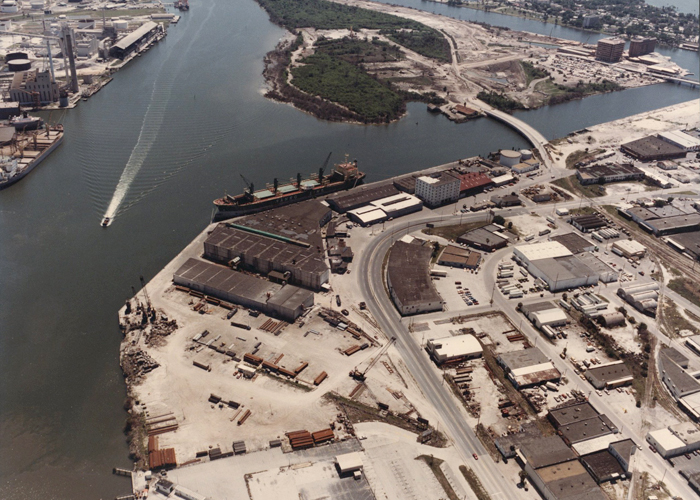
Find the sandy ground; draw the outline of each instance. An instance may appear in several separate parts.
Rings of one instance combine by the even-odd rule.
[[[620,144],[638,139],[642,137],[664,131],[691,128],[697,128],[700,124],[700,114],[698,110],[700,106],[700,100],[694,100],[631,116],[626,118],[593,126],[589,128],[583,133],[571,136],[564,140],[559,141],[556,147],[559,153],[555,155],[559,167],[563,168],[566,157],[573,152],[587,148],[594,149],[604,148],[611,149],[617,149]]]

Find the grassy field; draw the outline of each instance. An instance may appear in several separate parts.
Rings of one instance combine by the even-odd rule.
[[[585,83],[579,82],[578,84],[570,86],[556,83],[549,79],[535,84],[535,90],[548,94],[550,98],[546,101],[548,105],[566,102],[570,100],[579,99],[589,95],[605,93],[623,89],[620,85],[614,82],[606,80],[599,82]]]
[[[335,3],[324,0],[256,0],[268,12],[272,21],[290,30],[305,27],[313,27],[319,29],[375,29],[400,44],[422,55],[449,62],[451,55],[447,41],[438,31],[418,22],[388,14]]]
[[[524,106],[518,101],[514,100],[502,93],[481,91],[477,94],[477,98],[482,101],[499,110],[506,112],[511,112],[520,109],[524,109]]]
[[[346,37],[341,39],[326,39],[318,40],[315,45],[317,53],[321,52],[343,60],[354,65],[361,63],[392,62],[405,59],[405,54],[397,47],[386,42],[379,40],[366,41],[353,39]]]
[[[525,74],[527,81],[528,87],[532,81],[543,78],[549,76],[549,72],[539,67],[534,66],[533,64],[526,61],[521,61],[520,63],[523,70]]]
[[[591,198],[600,197],[605,195],[605,188],[601,185],[596,184],[592,185],[582,185],[579,181],[575,174],[570,176],[558,179],[551,183],[576,194],[585,196]]]
[[[357,113],[367,121],[377,123],[390,121],[399,117],[405,111],[405,103],[401,96],[357,67],[341,59],[335,58],[324,53],[317,53],[302,60],[303,66],[296,67],[291,70],[294,85],[303,91],[337,103]]]
[[[669,288],[677,293],[697,306],[700,307],[700,284],[697,283],[682,277],[678,277],[669,281],[668,288]]]

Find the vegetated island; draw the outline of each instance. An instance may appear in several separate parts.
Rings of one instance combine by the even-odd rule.
[[[386,123],[399,119],[405,112],[405,106],[407,101],[421,101],[436,104],[447,102],[434,92],[428,91],[420,93],[401,89],[395,84],[402,80],[389,70],[385,76],[367,72],[367,65],[400,63],[406,60],[405,48],[425,58],[447,63],[451,61],[450,47],[442,33],[419,22],[383,13],[321,0],[257,0],[268,13],[273,22],[296,34],[296,38],[281,42],[275,50],[267,54],[264,74],[271,88],[265,96],[276,100],[289,103],[320,118],[332,121],[353,121],[363,123]],[[348,30],[349,35],[338,38],[329,38],[315,30]],[[294,55],[301,48],[302,56],[292,65]],[[303,27],[315,29],[301,31]],[[407,77],[416,81],[421,78]]]

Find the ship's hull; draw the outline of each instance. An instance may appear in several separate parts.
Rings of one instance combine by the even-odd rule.
[[[12,185],[20,180],[30,173],[36,166],[40,163],[62,143],[63,139],[63,134],[59,138],[54,141],[54,143],[45,150],[32,162],[23,170],[19,173],[10,179],[4,182],[0,182],[0,190],[4,189]]]
[[[321,188],[290,194],[286,196],[280,196],[257,202],[244,204],[216,204],[217,209],[213,218],[214,221],[219,221],[260,212],[315,198],[336,192],[349,189],[363,183],[364,174],[361,176],[346,182],[340,182],[335,185],[325,186]]]

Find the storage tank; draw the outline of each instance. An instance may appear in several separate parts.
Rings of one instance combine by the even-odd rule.
[[[509,150],[501,150],[500,155],[500,164],[507,167],[511,167],[519,163],[520,163],[521,156],[520,152]]]
[[[8,62],[12,60],[21,59],[28,59],[28,54],[24,52],[10,52],[12,53],[8,53],[5,57],[5,61]]]
[[[114,20],[113,25],[116,30],[119,30],[123,31],[128,29],[128,21],[124,20]]]
[[[527,149],[522,149],[521,151],[520,149],[521,159],[522,161],[527,160],[532,158],[532,151]]]
[[[17,72],[26,71],[31,69],[31,63],[29,59],[15,59],[8,62],[8,70],[11,72]]]

